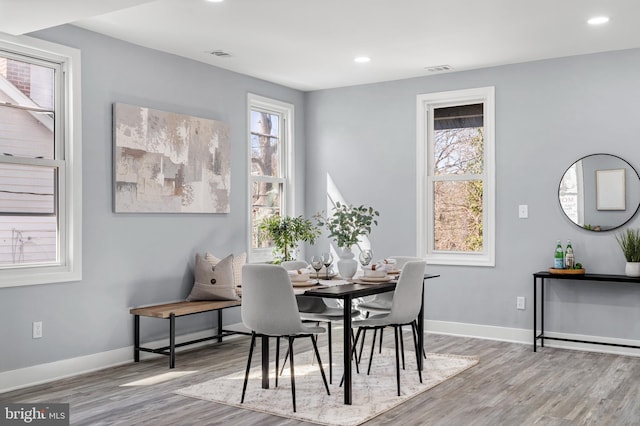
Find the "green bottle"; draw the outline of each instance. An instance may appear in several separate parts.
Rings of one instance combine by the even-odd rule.
[[[557,243],[555,251],[554,262],[554,268],[557,269],[564,269],[564,252],[560,240],[557,240]]]
[[[573,249],[570,240],[568,240],[565,252],[565,267],[568,269],[574,269],[575,265],[575,257]]]

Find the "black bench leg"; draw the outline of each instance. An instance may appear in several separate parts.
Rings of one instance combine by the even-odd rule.
[[[172,369],[175,367],[175,314],[171,313],[169,318],[170,322],[170,357],[169,368]]]
[[[217,340],[219,343],[222,342],[222,309],[218,309],[220,310],[217,310],[217,314],[218,326],[217,324],[218,330],[217,328],[218,334],[218,338]]]
[[[140,358],[140,323],[140,319],[139,315],[134,315],[134,362],[139,362]]]

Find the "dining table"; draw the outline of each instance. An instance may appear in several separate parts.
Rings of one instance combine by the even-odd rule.
[[[352,280],[337,279],[331,280],[322,280],[316,285],[294,288],[296,294],[312,297],[317,297],[342,300],[344,329],[343,338],[344,388],[344,404],[352,405],[352,360],[353,356],[352,335],[352,320],[351,313],[353,301],[356,299],[382,293],[394,291],[397,284],[397,278],[387,282],[364,283],[356,278]],[[422,302],[418,319],[418,348],[424,348],[424,285],[426,280],[441,276],[436,274],[425,274],[423,279]],[[269,366],[269,346],[267,338],[262,338],[262,388],[269,388],[268,372]],[[423,356],[418,356],[418,369],[423,370]]]

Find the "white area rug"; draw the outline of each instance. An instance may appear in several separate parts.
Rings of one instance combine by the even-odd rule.
[[[406,370],[401,370],[401,397],[397,396],[395,368],[395,351],[384,347],[381,355],[376,349],[373,360],[371,375],[366,374],[368,359],[363,355],[360,374],[356,374],[354,365],[353,378],[352,405],[344,405],[343,388],[338,387],[342,373],[341,354],[334,355],[334,368],[333,385],[329,385],[331,394],[327,396],[317,363],[312,363],[311,351],[295,355],[295,375],[297,412],[293,413],[289,368],[288,363],[283,374],[279,379],[278,387],[274,389],[273,364],[270,369],[271,380],[270,389],[261,389],[260,353],[255,351],[244,403],[240,405],[244,371],[235,373],[178,390],[177,394],[271,414],[326,425],[348,426],[361,424],[462,372],[478,363],[478,357],[428,353],[424,364],[423,383],[419,383],[414,351],[406,351]],[[326,359],[326,349],[320,348],[320,356]],[[324,368],[328,378],[328,367],[325,361]]]

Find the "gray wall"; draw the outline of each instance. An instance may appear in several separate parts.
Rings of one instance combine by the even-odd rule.
[[[242,75],[171,55],[129,44],[71,26],[66,26],[38,33],[33,36],[82,49],[83,173],[83,281],[77,282],[0,289],[0,340],[3,349],[0,358],[0,372],[125,347],[133,343],[132,318],[128,311],[132,306],[184,299],[191,289],[194,253],[209,251],[219,256],[246,251],[247,186],[246,96],[250,92],[295,104],[298,174],[304,184],[303,93]],[[112,106],[113,102],[122,102],[224,121],[230,124],[232,149],[231,214],[113,214],[112,209]],[[215,325],[216,320],[213,314],[178,319],[178,333],[186,333]],[[143,340],[166,338],[168,327],[167,322],[143,318]],[[43,339],[31,339],[32,321],[43,321]],[[304,206],[301,184],[297,200],[300,215]],[[227,315],[231,322],[239,321],[239,309],[235,313]]]
[[[621,156],[637,169],[640,165],[637,137],[640,133],[638,100],[640,96],[640,49],[602,54],[573,57],[315,92],[307,95],[307,212],[325,208],[326,175],[330,175],[348,203],[372,205],[381,211],[379,225],[370,236],[376,259],[391,255],[414,255],[416,250],[416,94],[489,86],[496,86],[496,268],[442,266],[432,265],[429,270],[442,276],[427,284],[426,319],[526,329],[532,328],[532,273],[550,268],[556,239],[572,239],[577,261],[582,262],[589,272],[624,274],[624,260],[612,233],[596,233],[583,230],[572,224],[561,211],[557,197],[558,184],[566,168],[584,155],[604,152]],[[546,327],[552,331],[635,339],[640,339],[640,285],[555,281],[547,295],[549,301]],[[529,219],[518,219],[518,204],[529,204]],[[527,296],[527,310],[516,311],[516,296]],[[640,226],[637,216],[629,226]]]
[[[297,212],[309,215],[326,208],[326,182],[329,174],[348,202],[371,204],[381,211],[380,224],[370,236],[376,257],[415,254],[415,198],[416,94],[494,85],[496,89],[497,260],[495,268],[430,266],[431,271],[443,276],[428,283],[426,319],[518,328],[532,328],[531,309],[532,273],[550,267],[556,239],[572,239],[577,258],[590,272],[623,273],[624,260],[611,233],[593,233],[578,228],[564,217],[557,200],[557,186],[566,168],[581,156],[602,151],[621,156],[637,169],[640,165],[636,138],[640,131],[637,102],[640,97],[640,50],[567,58],[307,93],[300,92],[163,53],[127,44],[67,25],[35,34],[42,38],[82,49],[83,69],[83,241],[84,261],[82,282],[0,289],[0,339],[3,348],[0,367],[3,371],[121,348],[132,344],[132,322],[128,307],[183,298],[189,292],[194,252],[208,250],[220,255],[246,250],[246,92],[251,92],[293,103],[296,107],[297,168],[298,174]],[[221,215],[112,214],[111,133],[111,103],[123,102],[226,121],[232,129],[232,183],[231,214]],[[623,284],[555,282],[550,290],[548,328],[555,331],[640,339],[640,287]],[[212,315],[179,320],[178,333],[201,330],[216,322]],[[166,323],[147,320],[143,340],[166,337]],[[44,338],[31,340],[31,322],[41,320],[44,324]],[[517,219],[517,205],[529,204],[529,220]],[[527,295],[527,311],[516,311],[514,298]],[[327,240],[309,250],[309,254],[326,249]],[[629,225],[639,227],[636,217]]]

